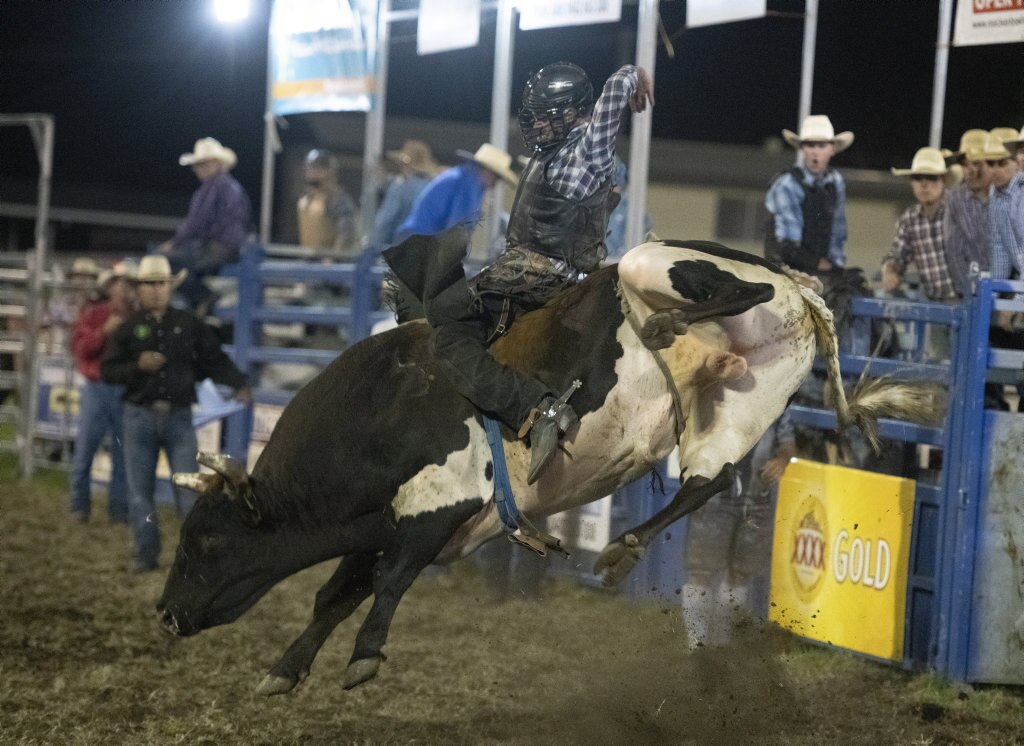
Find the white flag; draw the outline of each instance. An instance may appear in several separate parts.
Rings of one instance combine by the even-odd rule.
[[[421,0],[419,11],[417,37],[417,53],[423,55],[476,46],[479,41],[480,19],[480,0]]]
[[[731,22],[766,16],[766,0],[687,0],[687,27],[691,28]]]

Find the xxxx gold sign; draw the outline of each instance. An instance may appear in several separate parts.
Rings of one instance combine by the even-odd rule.
[[[772,563],[770,619],[798,634],[877,657],[902,660],[907,571],[914,496],[914,481],[797,459],[789,465],[779,488]]]

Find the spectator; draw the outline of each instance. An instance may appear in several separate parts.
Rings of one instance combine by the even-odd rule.
[[[217,300],[217,295],[204,284],[204,277],[217,273],[223,265],[239,261],[241,249],[251,231],[251,202],[243,187],[229,172],[237,162],[236,153],[210,136],[196,141],[193,152],[179,156],[179,165],[191,167],[200,184],[191,199],[187,216],[172,239],[160,245],[156,251],[167,256],[174,271],[187,270],[186,279],[176,290],[200,318],[205,317]]]
[[[845,210],[845,183],[840,173],[830,165],[832,157],[848,148],[855,137],[849,130],[836,135],[828,116],[812,115],[803,120],[799,135],[789,130],[783,130],[783,136],[789,144],[800,151],[802,163],[776,176],[769,187],[765,200],[769,221],[766,233],[765,257],[811,275],[846,266],[845,245],[847,237]]]
[[[619,199],[610,214],[608,220],[608,231],[606,239],[606,244],[608,251],[608,261],[618,261],[632,246],[625,246],[629,205],[628,186],[628,168],[616,155],[612,192],[619,195]],[[645,238],[652,232],[652,222],[650,216],[645,213],[643,217]]]
[[[164,449],[173,472],[196,472],[197,443],[192,423],[191,405],[196,401],[195,384],[206,377],[234,388],[236,400],[251,401],[246,379],[222,350],[212,329],[194,316],[169,305],[173,284],[182,282],[184,270],[174,277],[166,256],[144,256],[138,271],[138,296],[142,307],[117,328],[108,344],[101,363],[101,376],[106,382],[125,386],[124,445],[130,516],[134,538],[134,571],[143,573],[157,569],[160,550],[160,537],[154,498],[156,469],[160,448]],[[179,516],[184,517],[192,503],[175,486],[174,497]]]
[[[410,213],[400,226],[394,238],[397,243],[412,235],[430,235],[439,233],[457,225],[464,225],[469,231],[480,220],[484,194],[501,179],[515,186],[519,181],[511,168],[512,158],[508,153],[489,143],[483,143],[473,155],[467,151],[456,151],[456,155],[462,159],[461,163],[440,173],[423,190],[416,199]]]
[[[357,256],[360,248],[357,227],[358,208],[355,201],[340,184],[340,167],[338,157],[328,150],[314,149],[307,154],[305,165],[305,175],[306,189],[297,202],[300,244],[310,248],[336,251],[351,257]]]
[[[971,264],[976,263],[980,271],[989,271],[991,254],[988,218],[988,196],[991,174],[983,157],[983,148],[988,132],[980,129],[971,129],[963,133],[959,148],[948,160],[962,165],[964,181],[949,190],[943,221],[943,230],[948,268],[956,290],[961,297],[971,293],[969,277]]]
[[[949,171],[943,155],[937,148],[925,147],[918,150],[909,169],[890,169],[895,176],[909,176],[916,204],[903,212],[897,223],[893,244],[882,264],[882,281],[884,289],[891,292],[899,287],[908,263],[914,263],[920,275],[923,293],[930,301],[955,301],[956,292],[947,264],[943,228],[946,201],[945,184]]]
[[[386,152],[386,157],[398,166],[400,173],[390,181],[379,209],[376,215],[370,241],[370,245],[381,248],[394,244],[398,228],[409,215],[416,199],[440,169],[428,145],[422,141],[411,139],[405,142],[400,150],[391,150]]]
[[[107,340],[134,309],[134,285],[136,272],[135,265],[123,260],[102,274],[99,281],[100,293],[83,306],[73,327],[71,350],[76,369],[86,380],[80,394],[78,423],[70,480],[70,507],[73,518],[80,523],[88,522],[91,511],[91,471],[93,459],[104,437],[110,435],[111,474],[108,489],[108,518],[111,523],[128,523],[128,513],[124,459],[122,450],[123,386],[106,383],[100,379],[100,361]]]
[[[46,340],[46,354],[67,354],[70,332],[81,309],[91,295],[96,292],[100,269],[92,257],[79,257],[74,260],[60,291],[50,298],[41,320],[41,331]]]
[[[1016,133],[1016,136],[1007,136],[1003,141],[1005,146],[1010,153],[1014,155],[1018,165],[1018,170],[1024,171],[1024,126],[1019,133]]]
[[[797,454],[795,437],[788,408],[737,466],[737,480],[733,488],[712,498],[701,509],[688,516],[684,557],[686,580],[682,592],[682,614],[691,650],[703,646],[722,646],[729,642],[732,610],[742,609],[764,620],[767,610],[767,589],[773,531],[775,486],[784,473],[789,461]]]
[[[1019,275],[1024,273],[1024,174],[1019,171],[1018,164],[1002,141],[1013,139],[1017,133],[1009,128],[996,128],[991,131],[985,142],[982,155],[991,171],[991,182],[989,196],[989,223],[992,248],[991,263],[991,274],[994,279],[1008,279],[1015,270]]]

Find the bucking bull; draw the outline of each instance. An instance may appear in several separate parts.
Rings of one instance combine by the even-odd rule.
[[[202,494],[182,526],[180,543],[157,609],[164,629],[182,637],[237,619],[277,582],[316,563],[341,556],[340,565],[316,595],[312,621],[258,686],[263,695],[288,692],[307,676],[317,652],[336,626],[372,594],[374,602],[358,632],[343,684],[349,689],[377,675],[392,617],[405,592],[428,563],[458,560],[504,532],[494,500],[495,470],[480,414],[435,371],[428,325],[412,321],[353,345],[297,394],[285,410],[250,476],[241,465],[221,455],[199,455],[214,474],[175,475],[175,482]],[[832,315],[817,294],[772,263],[713,243],[662,241],[644,244],[520,320],[491,349],[500,361],[530,372],[559,392],[582,380],[571,401],[581,420],[567,435],[562,452],[534,486],[526,485],[529,450],[509,429],[502,432],[511,485],[521,512],[533,520],[595,500],[646,474],[678,444],[682,485],[667,507],[610,542],[594,567],[608,585],[622,581],[660,531],[732,483],[734,467],[780,414],[810,369],[818,341],[822,349],[840,426],[857,425],[872,438],[880,414],[918,421],[933,420],[939,407],[933,389],[881,379],[847,397],[843,392]]]

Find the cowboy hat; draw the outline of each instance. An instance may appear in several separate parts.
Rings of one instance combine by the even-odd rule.
[[[506,152],[489,143],[484,143],[477,149],[476,153],[460,150],[455,151],[456,156],[465,160],[472,160],[514,186],[518,186],[518,178],[511,168],[512,156]]]
[[[962,134],[958,150],[952,153],[946,160],[948,164],[963,160],[982,160],[981,154],[985,141],[988,136],[988,132],[982,129],[968,129]]]
[[[1017,133],[1013,136],[1005,138],[1003,140],[1004,145],[1009,151],[1014,152],[1024,148],[1024,127],[1022,127],[1019,133]]]
[[[101,271],[98,280],[98,285],[104,288],[109,281],[119,278],[124,278],[130,282],[135,283],[138,267],[137,263],[129,258],[115,263],[111,268]]]
[[[915,153],[910,169],[899,169],[894,167],[890,169],[892,174],[898,176],[946,176],[949,171],[942,152],[938,149],[930,147],[922,147]]]
[[[187,274],[187,270],[183,269],[176,274],[172,276],[169,260],[162,254],[145,255],[139,264],[135,279],[140,283],[167,281],[175,288],[184,280]]]
[[[1016,136],[1016,131],[1011,128],[1000,127],[990,130],[978,153],[978,160],[1000,160],[1011,157],[1011,153],[1004,143],[1004,139],[1010,136]]]
[[[205,161],[212,160],[220,161],[226,169],[231,169],[237,162],[237,157],[234,151],[224,146],[213,137],[199,138],[195,143],[193,152],[182,154],[179,158],[179,165],[188,166]]]
[[[387,158],[416,172],[429,175],[436,174],[440,168],[439,164],[434,160],[430,147],[422,140],[410,139],[404,142],[400,150],[388,150],[385,154]]]
[[[787,143],[798,149],[803,142],[829,142],[833,144],[835,153],[840,153],[851,145],[854,139],[854,134],[849,131],[842,132],[837,135],[829,118],[824,115],[809,115],[802,122],[799,135],[787,129],[782,130],[783,136]]]
[[[79,257],[74,260],[68,273],[68,277],[90,277],[95,278],[99,276],[100,270],[94,259],[90,257]]]

